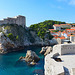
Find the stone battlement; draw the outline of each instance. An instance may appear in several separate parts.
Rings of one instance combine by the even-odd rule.
[[[69,43],[71,44],[63,44],[55,45],[53,48],[53,52],[54,54],[59,53],[60,55],[69,54],[75,54],[75,44]]]
[[[20,25],[24,27],[26,26],[26,20],[25,16],[22,16],[20,15],[12,18],[8,17],[6,19],[0,20],[0,25],[5,24],[15,24]]]

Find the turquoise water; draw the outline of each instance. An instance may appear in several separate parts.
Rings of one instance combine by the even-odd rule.
[[[44,56],[40,54],[39,53],[41,49],[40,47],[26,47],[24,50],[13,52],[2,55],[0,55],[0,75],[43,75],[44,69],[44,58],[43,60]],[[19,57],[21,56],[25,56],[26,55],[26,51],[29,50],[31,50],[35,51],[38,56],[40,57],[40,61],[36,64],[38,65],[32,66],[28,66],[25,61],[18,61]]]

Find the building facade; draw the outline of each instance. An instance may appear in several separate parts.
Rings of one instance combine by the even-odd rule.
[[[59,30],[59,31],[64,29],[69,28],[67,29],[71,28],[71,25],[69,24],[55,24],[53,25],[54,29],[55,30]]]
[[[71,35],[70,37],[70,41],[73,42],[75,42],[75,35]]]
[[[8,17],[8,18],[1,20],[0,21],[0,25],[5,24],[15,24],[20,25],[24,27],[26,26],[26,20],[25,16],[22,16],[21,15],[11,18]]]

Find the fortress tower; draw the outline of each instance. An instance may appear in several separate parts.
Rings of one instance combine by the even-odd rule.
[[[0,25],[5,24],[15,24],[20,25],[24,27],[26,27],[26,20],[25,16],[22,16],[21,15],[11,18],[8,17],[8,18],[1,20],[0,21]]]

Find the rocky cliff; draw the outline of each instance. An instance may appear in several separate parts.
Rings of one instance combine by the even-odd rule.
[[[31,31],[28,28],[23,28],[22,26],[14,25],[12,23],[10,26],[8,23],[7,25],[2,25],[0,26],[0,53],[3,53],[4,52],[5,53],[5,52],[9,52],[10,50],[17,50],[17,47],[18,49],[22,49],[24,46],[29,46],[29,45],[41,45],[42,44],[41,39],[36,35],[35,32]],[[15,49],[16,48],[16,49]]]

